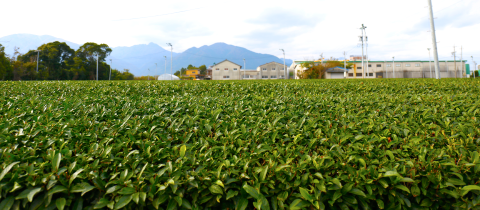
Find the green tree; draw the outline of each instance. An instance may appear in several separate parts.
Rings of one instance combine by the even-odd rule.
[[[0,44],[0,80],[12,80],[13,78],[13,74],[12,65],[10,60],[6,54],[5,51],[5,47]]]
[[[21,56],[19,56],[18,60],[24,63],[35,63],[35,67],[37,60],[37,55],[39,55],[39,70],[38,79],[49,80],[67,80],[72,79],[73,75],[68,70],[69,66],[73,64],[73,59],[75,55],[75,51],[68,46],[65,42],[60,42],[57,41],[45,44],[44,44],[36,49],[41,51],[37,54],[36,50],[31,50],[25,54]]]
[[[91,42],[87,42],[78,49],[75,53],[75,57],[71,66],[70,65],[70,70],[74,75],[74,79],[85,80],[96,80],[96,76],[97,54],[98,56],[98,80],[108,80],[109,70],[109,65],[105,61],[112,51],[112,49],[106,44],[98,44]]]
[[[206,65],[203,65],[199,67],[200,73],[202,75],[206,75],[207,73],[207,69]]]
[[[328,60],[324,62],[308,61],[307,61],[299,65],[304,68],[307,70],[297,72],[299,78],[302,79],[324,79],[325,77],[325,73],[328,69],[336,67],[344,67],[344,63],[337,60]],[[351,63],[347,63],[347,69],[348,69],[352,68],[353,64]]]
[[[128,69],[124,69],[122,72],[116,69],[112,69],[112,80],[132,80],[134,79],[134,75],[128,71],[130,70]]]

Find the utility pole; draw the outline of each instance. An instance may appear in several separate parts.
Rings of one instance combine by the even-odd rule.
[[[457,71],[456,60],[456,55],[455,46],[452,48],[454,48],[454,52],[453,50],[452,54],[454,58],[454,68],[455,72],[454,70],[455,74],[455,78],[457,78],[458,71],[457,73],[458,69]]]
[[[245,78],[246,65],[246,61],[247,60],[243,59],[244,63],[244,72],[242,80]]]
[[[464,64],[463,59],[463,46],[461,46],[461,78],[463,78],[463,73],[464,69],[463,71]]]
[[[345,71],[344,74],[344,78],[348,77],[347,76],[346,63],[346,53],[344,50],[344,67]]]
[[[474,65],[474,70],[473,72],[474,80],[475,78],[476,64],[473,58],[473,56],[471,56],[472,60],[472,64]]]
[[[366,59],[366,64],[367,74],[367,78],[369,75],[369,65],[368,50],[368,36],[366,34],[366,30],[364,29],[368,28],[362,24],[363,29],[365,36],[365,43]]]
[[[97,52],[96,57],[97,61],[96,70],[96,79],[98,82],[98,54]]]
[[[394,58],[396,57],[392,57],[393,61],[393,78],[397,78],[395,76],[395,62]]]
[[[173,47],[171,43],[167,43],[167,45],[171,47],[171,80],[173,80]],[[180,72],[181,74],[181,69]]]
[[[431,48],[428,48],[429,54],[429,62],[430,74],[430,78],[434,78],[432,70],[432,66],[431,51],[430,53]]]
[[[37,58],[36,71],[38,74],[38,70],[39,56],[39,52],[42,50],[37,50]]]
[[[364,63],[364,55],[365,57],[364,52],[364,31],[365,27],[362,23],[362,28],[360,28],[362,32],[362,36],[359,38],[361,38],[362,46],[362,78],[364,79],[365,77],[364,66],[365,68]]]
[[[432,42],[433,48],[435,69],[436,79],[441,79],[440,73],[440,69],[439,65],[438,56],[437,46],[435,29],[434,20],[433,9],[431,0],[427,0],[429,5],[430,17],[431,32],[432,38]]]
[[[287,71],[285,63],[285,53],[284,49],[279,49],[283,52],[284,60],[284,67],[285,75],[285,79],[289,79],[287,77]]]
[[[109,79],[110,81],[111,79],[111,67],[113,63],[111,58],[110,60],[111,62],[110,68]]]

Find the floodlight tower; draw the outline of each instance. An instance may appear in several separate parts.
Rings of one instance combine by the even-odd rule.
[[[434,57],[434,61],[435,69],[436,79],[440,79],[441,78],[440,74],[440,70],[438,58],[437,44],[436,40],[435,27],[434,22],[433,9],[431,0],[427,0],[429,5],[430,19],[431,30],[432,40],[432,44]]]
[[[171,47],[171,80],[173,80],[173,47],[171,43],[167,43],[167,45]],[[180,72],[181,74],[181,71]]]
[[[362,27],[365,35],[364,39],[365,37],[365,43],[366,59],[366,63],[367,75],[369,75],[369,65],[368,50],[368,36],[366,34],[366,30],[364,29],[368,28],[362,24]]]
[[[393,78],[396,78],[395,73],[395,57],[392,57],[393,61]]]
[[[284,49],[279,49],[283,52],[284,60],[284,67],[285,75],[285,79],[287,79],[287,71],[285,63],[285,53]]]
[[[429,60],[430,74],[430,78],[432,78],[432,70],[431,61],[431,57],[430,48],[427,48],[427,49],[429,52]]]
[[[113,65],[112,59],[108,59],[111,61],[110,70],[109,76],[109,80],[111,80],[111,69],[112,63]]]
[[[245,79],[246,63],[245,57],[243,60],[244,62],[244,72],[242,80]]]
[[[163,56],[165,57],[165,75],[167,71],[167,56]]]
[[[364,39],[365,41],[364,36],[364,31],[365,27],[362,23],[362,27],[360,28],[362,32],[362,35],[360,36],[362,44],[362,76],[363,80],[365,78],[364,63]]]
[[[42,50],[36,50],[37,54],[37,59],[36,70],[38,74],[38,68],[39,56],[39,52]]]

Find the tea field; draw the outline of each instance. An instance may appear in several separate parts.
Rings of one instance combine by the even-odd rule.
[[[242,81],[166,81],[0,82],[0,209],[167,209],[260,209],[264,210],[337,209],[480,209],[480,83],[474,80],[446,79],[439,80],[370,80]]]

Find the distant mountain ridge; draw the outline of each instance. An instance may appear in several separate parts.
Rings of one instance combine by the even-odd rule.
[[[240,65],[244,66],[244,58],[246,62],[246,69],[255,69],[260,65],[274,61],[282,64],[284,60],[273,55],[256,53],[245,48],[223,43],[216,43],[209,46],[205,45],[201,47],[192,47],[181,53],[177,53],[173,52],[173,73],[183,67],[190,65],[198,66],[205,65],[209,66],[227,59]],[[171,52],[154,43],[143,44],[126,47],[114,47],[111,54],[106,61],[108,64],[112,64],[112,68],[120,70],[127,69],[136,76],[154,75],[158,75],[171,72]],[[81,45],[48,35],[39,36],[28,34],[15,34],[0,38],[0,43],[6,47],[6,53],[12,56],[14,46],[20,47],[19,51],[24,54],[30,50],[36,49],[43,44],[55,41],[65,42],[73,49],[77,50]],[[286,58],[286,65],[290,65],[293,61]],[[167,66],[165,69],[165,60]]]

